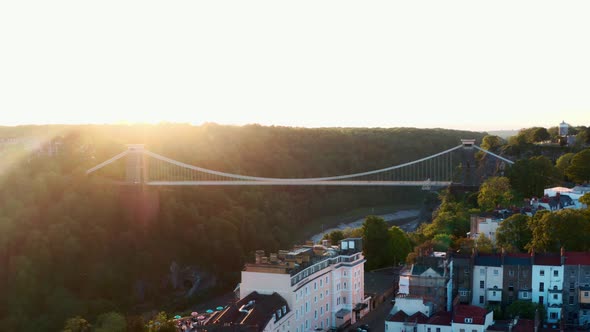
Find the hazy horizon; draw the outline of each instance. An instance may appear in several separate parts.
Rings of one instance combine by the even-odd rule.
[[[131,122],[95,123],[33,123],[11,124],[4,124],[0,123],[0,127],[15,127],[38,126],[63,126],[110,125],[132,126],[139,125],[151,125],[155,126],[160,125],[183,125],[200,126],[210,124],[224,126],[246,126],[250,125],[271,126],[297,128],[366,128],[370,129],[377,128],[387,129],[398,128],[435,129],[461,130],[479,132],[518,132],[518,130],[532,127],[534,126],[527,126],[511,129],[494,129],[480,130],[468,128],[433,127],[409,126],[391,126],[387,127],[383,126],[315,126],[302,126],[292,125],[272,124],[250,123],[236,124],[212,122],[193,123],[187,122],[179,122],[162,121],[158,122]],[[542,126],[546,128],[555,127],[559,124],[554,124],[556,125]],[[573,126],[577,126],[577,124],[569,124]],[[587,126],[587,124],[579,124],[579,125]]]

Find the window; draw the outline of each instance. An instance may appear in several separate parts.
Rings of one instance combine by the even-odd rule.
[[[283,305],[282,310],[283,315],[286,314],[286,306],[284,306]]]
[[[427,328],[427,332],[432,332],[431,328]]]
[[[588,297],[589,296],[589,292],[585,291],[584,293],[584,297]]]
[[[544,297],[543,296],[539,296],[539,301],[538,302],[539,304],[543,304],[544,302]]]
[[[484,303],[484,296],[480,296],[479,299],[479,303],[482,304]]]
[[[436,328],[436,332],[441,332],[441,329],[440,328]]]
[[[346,304],[346,297],[342,297],[342,303],[345,304]]]
[[[508,272],[509,276],[514,276],[514,270],[512,269],[511,268]]]
[[[309,306],[307,301],[305,304],[305,311],[306,313],[309,312]]]
[[[558,295],[557,294],[553,294],[553,299],[556,300],[558,299]]]
[[[510,281],[508,287],[509,285],[508,289],[509,291],[513,291],[514,289],[514,285],[513,281]]]
[[[569,304],[572,305],[574,304],[574,298],[571,294],[569,297]]]
[[[499,274],[499,273],[498,269],[494,269],[493,272],[494,276],[498,276]]]
[[[314,282],[314,290],[317,290],[317,282]]]
[[[484,281],[482,280],[480,280],[480,289],[483,289],[484,287]]]
[[[540,282],[539,287],[539,291],[544,291],[544,283],[542,282]]]
[[[492,293],[492,297],[493,295],[495,298],[496,294],[496,291],[493,291]]]
[[[314,312],[314,319],[317,319],[318,315],[318,313],[316,309]]]
[[[469,324],[473,323],[473,319],[471,318],[466,318],[465,317],[464,322]]]
[[[307,319],[305,322],[305,329],[308,329],[309,323]]]
[[[557,313],[553,312],[551,313],[550,314],[550,319],[557,319]]]
[[[320,300],[324,299],[323,298],[323,293],[320,293]]]
[[[327,285],[328,282],[328,276],[326,276],[325,281]]]
[[[323,315],[324,311],[324,308],[322,307],[320,307],[320,315]]]
[[[320,287],[324,286],[323,285],[323,281],[324,280],[320,279]]]
[[[347,289],[347,284],[345,281],[343,284],[343,289]]]
[[[540,276],[544,276],[545,272],[544,274],[544,270],[540,270]]]
[[[329,305],[327,302],[325,306],[326,307],[325,311],[328,312],[329,310]]]
[[[465,329],[460,329],[460,332],[465,332]]]
[[[346,276],[347,276],[347,272],[348,271],[344,270],[343,275]]]
[[[523,298],[528,298],[528,292],[523,292],[522,295]]]
[[[558,270],[554,270],[553,272],[553,276],[556,277],[560,276],[559,275]]]
[[[460,296],[467,296],[467,292],[468,294],[467,290],[460,290],[459,292]]]
[[[467,277],[470,273],[470,270],[469,269],[465,269],[464,272],[464,273]]]
[[[317,296],[314,296],[314,303],[317,303]]]
[[[574,284],[575,286],[574,282],[570,282],[569,287],[570,291],[573,291],[574,289]]]
[[[340,297],[338,297],[337,300],[337,305],[340,305]]]
[[[557,286],[553,286],[553,290],[557,291],[558,289],[558,287]]]
[[[485,275],[485,269],[481,268],[480,271],[480,275]]]
[[[326,327],[330,326],[329,325],[329,318],[326,318]]]

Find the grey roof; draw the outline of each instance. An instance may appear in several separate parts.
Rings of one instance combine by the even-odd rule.
[[[530,256],[526,257],[520,257],[508,256],[508,255],[504,257],[504,265],[528,265],[528,266],[532,265]]]
[[[501,257],[498,255],[479,255],[475,257],[475,265],[480,266],[491,266],[500,267],[502,262],[501,261]]]
[[[412,268],[412,275],[420,275],[425,272],[429,269],[431,268],[432,269],[441,276],[444,275],[444,271],[442,268],[431,266],[419,264],[414,264]]]

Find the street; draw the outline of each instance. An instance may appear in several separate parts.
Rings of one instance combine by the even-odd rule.
[[[389,313],[392,308],[391,300],[394,299],[394,296],[390,296],[382,303],[376,308],[364,317],[358,322],[348,328],[346,331],[356,331],[357,327],[363,324],[367,324],[369,327],[371,332],[384,332],[385,328],[385,320]]]

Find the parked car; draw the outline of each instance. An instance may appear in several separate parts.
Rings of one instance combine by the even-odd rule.
[[[357,332],[370,332],[370,330],[369,325],[365,324],[362,325],[361,325],[357,328]]]

